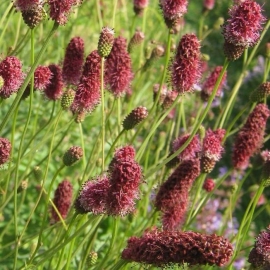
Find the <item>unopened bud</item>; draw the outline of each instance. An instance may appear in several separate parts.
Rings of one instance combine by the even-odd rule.
[[[83,151],[81,147],[76,146],[72,146],[64,155],[63,158],[63,162],[65,166],[71,166],[78,162],[83,156]]]
[[[61,106],[63,110],[67,110],[71,105],[74,99],[75,95],[75,91],[71,89],[68,89],[68,90],[64,92],[61,98]]]
[[[23,19],[26,25],[31,29],[35,28],[44,18],[46,15],[44,11],[43,7],[37,7],[32,9],[26,10],[21,11]]]
[[[213,26],[213,29],[218,30],[220,29],[221,25],[225,24],[224,23],[224,18],[223,17],[219,17],[216,21]]]
[[[148,112],[147,108],[143,107],[144,106],[140,106],[135,109],[125,118],[123,122],[123,126],[125,130],[129,130],[133,128],[144,119],[148,116]]]
[[[23,180],[17,190],[17,193],[21,193],[23,191],[27,189],[28,185],[28,181],[27,180]]]
[[[33,172],[35,179],[35,180],[40,181],[43,179],[43,174],[41,169],[39,168],[41,167],[36,166],[35,168],[34,166]]]
[[[270,94],[270,82],[266,82],[264,83],[263,83],[255,90],[250,94],[250,101],[255,102],[263,102],[265,98],[267,98]]]
[[[98,258],[98,254],[96,252],[92,251],[89,253],[89,255],[87,259],[87,266],[90,267],[96,264]]]
[[[0,74],[0,90],[2,88],[4,84],[4,80],[2,76]]]
[[[224,54],[228,59],[229,61],[233,61],[238,59],[239,58],[240,58],[243,53],[245,49],[245,47],[240,45],[240,46],[235,45],[226,41],[225,41],[223,49],[224,49]]]
[[[99,38],[98,45],[98,52],[101,57],[106,57],[110,54],[114,41],[114,30],[108,27],[103,27]]]
[[[86,112],[82,111],[83,112],[80,112],[76,115],[75,120],[75,122],[79,124],[80,123],[81,123],[85,120]]]
[[[129,53],[133,52],[135,48],[139,46],[143,41],[145,37],[143,33],[144,32],[138,31],[137,30],[131,39],[128,45],[128,51]]]

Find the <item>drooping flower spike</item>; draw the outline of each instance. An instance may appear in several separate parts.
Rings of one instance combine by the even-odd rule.
[[[182,267],[185,262],[191,266],[198,265],[212,265],[223,266],[227,264],[233,253],[233,249],[232,244],[223,237],[214,234],[208,235],[190,231],[183,232],[175,231],[158,231],[156,228],[151,230],[147,231],[140,237],[131,237],[128,241],[127,247],[122,251],[122,259],[133,262],[136,262],[144,264],[150,264],[159,267],[166,267],[174,264]]]

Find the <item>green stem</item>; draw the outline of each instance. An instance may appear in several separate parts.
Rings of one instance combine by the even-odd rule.
[[[120,260],[109,270],[119,270],[123,267],[129,263],[129,262],[126,261],[121,259],[122,260]]]
[[[83,151],[83,170],[85,170],[86,166],[86,162],[85,151],[85,147],[83,133],[82,125],[83,124],[79,123],[80,135],[81,140],[81,144]]]
[[[2,26],[4,21],[9,14],[9,17],[6,22],[5,25],[1,30],[0,40],[0,44],[2,43],[2,39],[6,31],[8,24],[9,26],[9,21],[12,16],[11,16],[14,11],[13,9],[12,11],[13,7],[13,3],[10,3],[6,10],[5,11],[2,17],[0,22],[0,26]]]
[[[113,23],[111,24],[113,29],[115,26],[115,20],[117,8],[118,2],[118,0],[114,0],[114,6],[113,11],[112,22]]]
[[[7,123],[9,119],[18,105],[21,98],[35,70],[38,65],[41,58],[47,47],[52,36],[57,29],[59,25],[56,22],[53,27],[48,36],[44,42],[42,47],[38,55],[37,56],[35,61],[27,75],[27,76],[24,81],[24,82],[20,88],[8,112],[4,117],[2,122],[0,126],[0,132],[1,132]]]
[[[246,235],[250,227],[251,222],[259,199],[264,190],[264,186],[261,184],[256,192],[256,193],[254,196],[251,200],[246,210],[240,226],[238,231],[236,241],[236,245],[234,250],[234,254],[230,264],[230,268],[228,269],[232,269],[232,264],[235,259],[240,251],[243,243],[245,240]]]
[[[19,167],[21,159],[21,155],[24,142],[25,135],[29,125],[32,112],[33,102],[33,92],[34,76],[32,76],[31,79],[30,93],[30,97],[28,113],[25,126],[22,134],[19,148],[18,152],[18,156],[16,164],[15,176],[14,187],[14,219],[15,233],[15,237],[17,237],[18,230],[17,225],[17,213],[18,215],[17,208],[17,193],[18,185]],[[34,60],[34,30],[31,30],[31,53],[30,58],[31,64],[33,64]],[[17,261],[19,245],[19,242],[16,243],[15,253],[14,266],[13,270],[17,269]]]
[[[119,218],[114,218],[113,221],[114,222],[113,225],[113,230],[112,237],[110,243],[110,245],[108,249],[107,253],[104,257],[104,258],[100,264],[99,263],[98,269],[103,269],[103,266],[109,258],[110,256],[110,254],[112,250],[112,248],[115,242],[117,233],[118,232]]]
[[[126,130],[123,129],[118,135],[114,141],[111,147],[110,146],[110,150],[109,150],[107,155],[105,159],[105,162],[107,162],[108,158],[109,158],[111,153],[114,149],[116,144],[121,136],[123,135]]]
[[[102,113],[102,124],[101,122],[102,128],[101,126],[102,134],[102,173],[105,169],[105,105],[104,88],[104,62],[105,60],[103,56],[101,59],[101,95]]]
[[[197,204],[200,198],[199,197],[201,196],[202,188],[204,182],[207,174],[203,173],[198,177],[197,182],[193,187],[192,189],[197,191],[196,192],[194,198],[192,198],[192,205],[190,210],[189,208],[189,212],[188,217],[186,221],[186,224],[189,224],[190,220],[194,210],[195,205]]]
[[[136,155],[137,162],[138,161],[141,159],[145,148],[148,143],[149,140],[156,130],[157,128],[161,123],[167,116],[172,109],[172,107],[173,109],[179,100],[180,96],[180,94],[175,100],[169,109],[168,108],[159,119],[157,118],[159,120],[156,120],[147,136],[141,146],[139,150]]]
[[[37,256],[36,258],[43,257],[41,260],[36,262],[36,265],[41,265],[52,257],[59,251],[63,248],[74,239],[80,235],[91,223],[92,227],[89,233],[89,234],[97,227],[101,220],[102,220],[103,216],[98,216],[100,217],[91,218],[83,225],[79,228],[75,230],[77,231],[72,235],[69,237],[65,236],[65,240],[62,244],[62,241],[49,250]]]

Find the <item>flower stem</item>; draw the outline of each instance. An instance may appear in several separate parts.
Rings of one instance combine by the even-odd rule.
[[[102,128],[101,126],[102,134],[102,173],[105,169],[105,105],[104,88],[104,57],[102,57],[101,60],[101,95],[102,113],[102,124],[101,122]]]

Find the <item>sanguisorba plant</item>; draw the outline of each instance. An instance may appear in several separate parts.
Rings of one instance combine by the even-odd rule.
[[[270,67],[269,17],[270,5],[269,1],[237,0],[232,1],[144,0],[89,1],[85,0],[2,0],[0,4],[0,214],[0,269],[7,269],[157,269],[169,267],[173,269],[270,269],[270,201],[270,125],[269,121]]]

